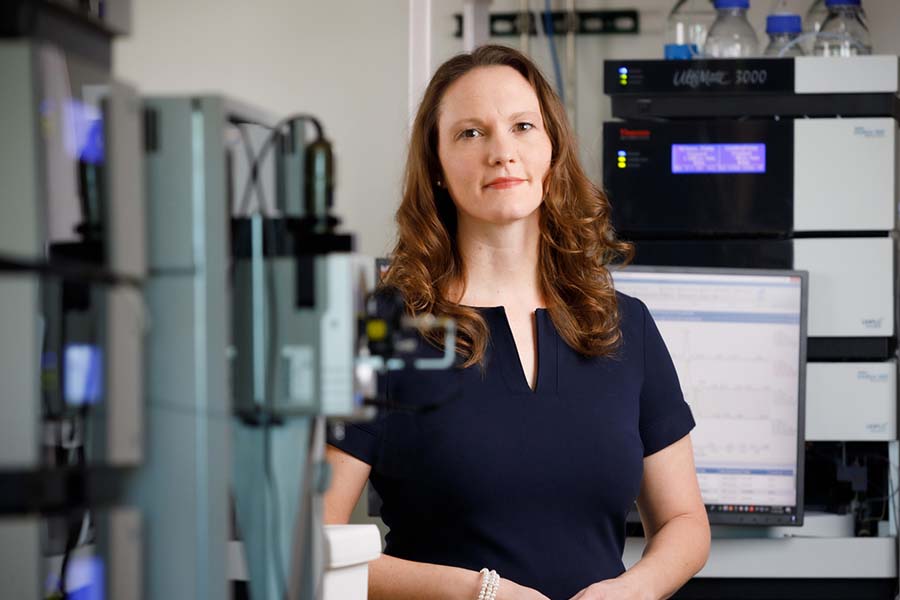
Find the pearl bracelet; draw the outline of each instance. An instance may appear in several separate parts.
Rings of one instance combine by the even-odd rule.
[[[496,600],[496,595],[499,589],[500,578],[496,571],[484,568],[479,572],[482,576],[480,591],[477,600]]]

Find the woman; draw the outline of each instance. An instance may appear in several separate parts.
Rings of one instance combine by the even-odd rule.
[[[689,432],[695,423],[680,391],[672,361],[644,304],[615,291],[606,264],[630,257],[631,247],[614,238],[606,196],[587,180],[577,160],[576,145],[559,100],[533,63],[517,50],[487,45],[444,62],[429,84],[413,126],[402,201],[397,216],[399,235],[385,283],[401,292],[410,312],[447,315],[458,320],[460,367],[447,372],[391,372],[386,386],[389,402],[438,406],[430,411],[388,411],[372,423],[348,427],[342,440],[331,438],[327,453],[335,477],[325,500],[325,523],[346,523],[369,477],[383,500],[382,517],[390,529],[384,554],[370,565],[370,599],[435,598],[475,600],[484,589],[490,597],[491,569],[500,574],[496,599],[656,599],[670,596],[705,564],[709,546],[709,528],[694,469]],[[622,563],[625,517],[636,499],[648,540],[643,559],[626,572]],[[427,332],[426,352],[439,353],[440,341]]]

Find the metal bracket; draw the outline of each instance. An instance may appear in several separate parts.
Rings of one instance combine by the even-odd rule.
[[[570,13],[566,11],[551,11],[549,21],[550,34],[565,35],[573,26],[576,35],[623,34],[638,34],[640,30],[640,20],[638,10],[623,10],[576,11],[574,23],[570,23]],[[521,35],[526,28],[529,35],[537,35],[537,21],[541,22],[544,34],[548,34],[548,21],[543,13],[500,12],[490,14],[490,37],[511,37]],[[461,38],[463,30],[463,14],[455,14],[456,26],[454,37]]]

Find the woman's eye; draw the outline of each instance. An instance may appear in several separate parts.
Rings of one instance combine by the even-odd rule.
[[[527,131],[533,129],[534,129],[534,125],[532,123],[526,122],[516,123],[515,128],[519,131]]]
[[[481,135],[477,129],[466,129],[461,132],[459,136],[461,138],[469,138],[469,139],[477,137]]]

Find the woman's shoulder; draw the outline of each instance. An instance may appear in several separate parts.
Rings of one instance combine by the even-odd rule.
[[[619,319],[619,327],[623,342],[625,346],[635,348],[643,348],[647,338],[648,324],[652,327],[652,316],[643,301],[636,297],[616,291]]]
[[[634,324],[632,323],[642,324],[647,310],[643,302],[639,299],[616,290],[615,292],[619,314],[619,319],[622,324]]]

